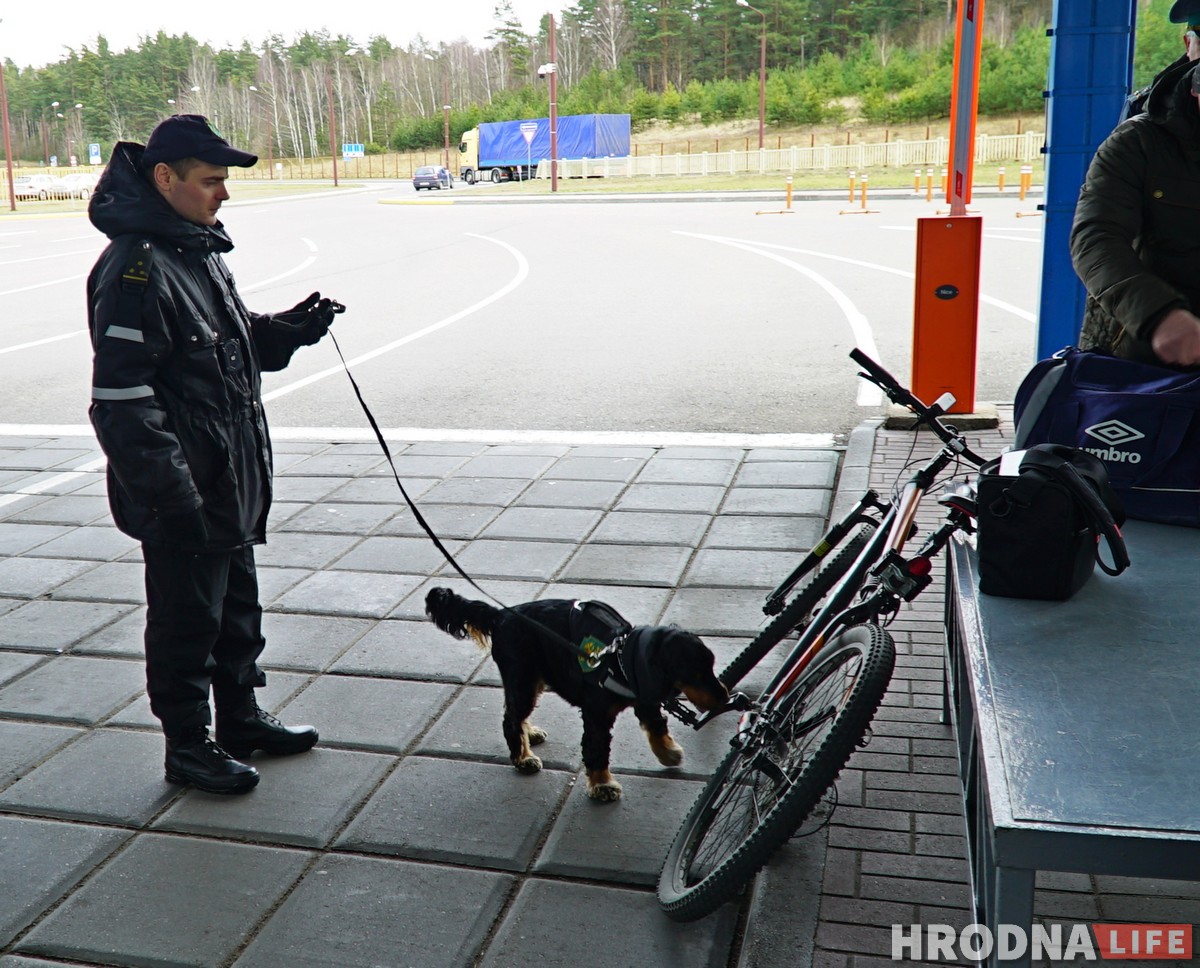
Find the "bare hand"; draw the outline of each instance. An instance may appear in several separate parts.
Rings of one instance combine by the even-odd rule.
[[[1155,329],[1151,338],[1151,346],[1155,354],[1166,363],[1178,366],[1194,366],[1200,364],[1200,319],[1188,310],[1180,308],[1172,310],[1165,316]]]

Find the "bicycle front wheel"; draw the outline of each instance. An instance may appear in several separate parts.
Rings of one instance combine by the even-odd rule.
[[[769,708],[752,716],[731,742],[733,747],[686,817],[668,853],[658,883],[658,900],[664,912],[674,920],[689,921],[705,916],[730,897],[764,865],[777,848],[791,836],[826,793],[864,735],[884,695],[894,667],[895,651],[891,635],[876,625],[859,625],[843,631],[823,649],[785,694]]]
[[[747,645],[717,677],[730,691],[781,641],[795,631],[803,631],[822,601],[847,573],[873,534],[875,525],[871,524],[859,528],[841,549],[814,574],[811,579],[784,607],[771,623],[756,636]]]

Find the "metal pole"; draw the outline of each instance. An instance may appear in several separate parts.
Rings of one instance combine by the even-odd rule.
[[[329,106],[329,114],[331,149],[333,168],[333,186],[338,187],[337,156],[336,146],[337,140],[333,94],[333,85],[332,64],[330,70],[327,74],[327,91]]]
[[[765,86],[766,64],[766,14],[759,10],[762,20],[760,44],[759,109],[759,128],[758,145],[759,149],[764,149],[765,111]]]
[[[3,128],[3,141],[5,150],[8,191],[11,211],[16,211],[15,192],[13,180],[12,151],[8,105],[4,78],[3,61],[0,59],[0,118]]]
[[[444,163],[447,170],[451,172],[451,177],[453,177],[450,161],[449,115],[450,109],[448,84],[448,77],[444,77],[444,95],[443,102],[444,124],[444,145],[445,159]]]
[[[549,50],[550,62],[553,67],[550,77],[550,141],[551,163],[551,191],[556,193],[558,186],[558,173],[557,160],[558,156],[557,135],[557,72],[555,26],[554,15],[549,14]]]

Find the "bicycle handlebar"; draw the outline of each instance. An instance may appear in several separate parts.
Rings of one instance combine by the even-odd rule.
[[[858,375],[878,386],[893,403],[906,407],[916,413],[918,425],[925,424],[947,445],[978,466],[985,462],[983,458],[971,451],[958,431],[940,419],[944,411],[939,405],[929,406],[904,387],[883,367],[860,349],[854,348],[849,353],[850,357],[866,371]]]

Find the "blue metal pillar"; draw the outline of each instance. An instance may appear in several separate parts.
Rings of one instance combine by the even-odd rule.
[[[1068,241],[1078,194],[1095,149],[1112,130],[1132,83],[1134,42],[1137,0],[1054,0],[1047,98],[1045,217],[1041,284],[1036,351],[1039,360],[1077,341],[1087,295],[1071,264]]]

